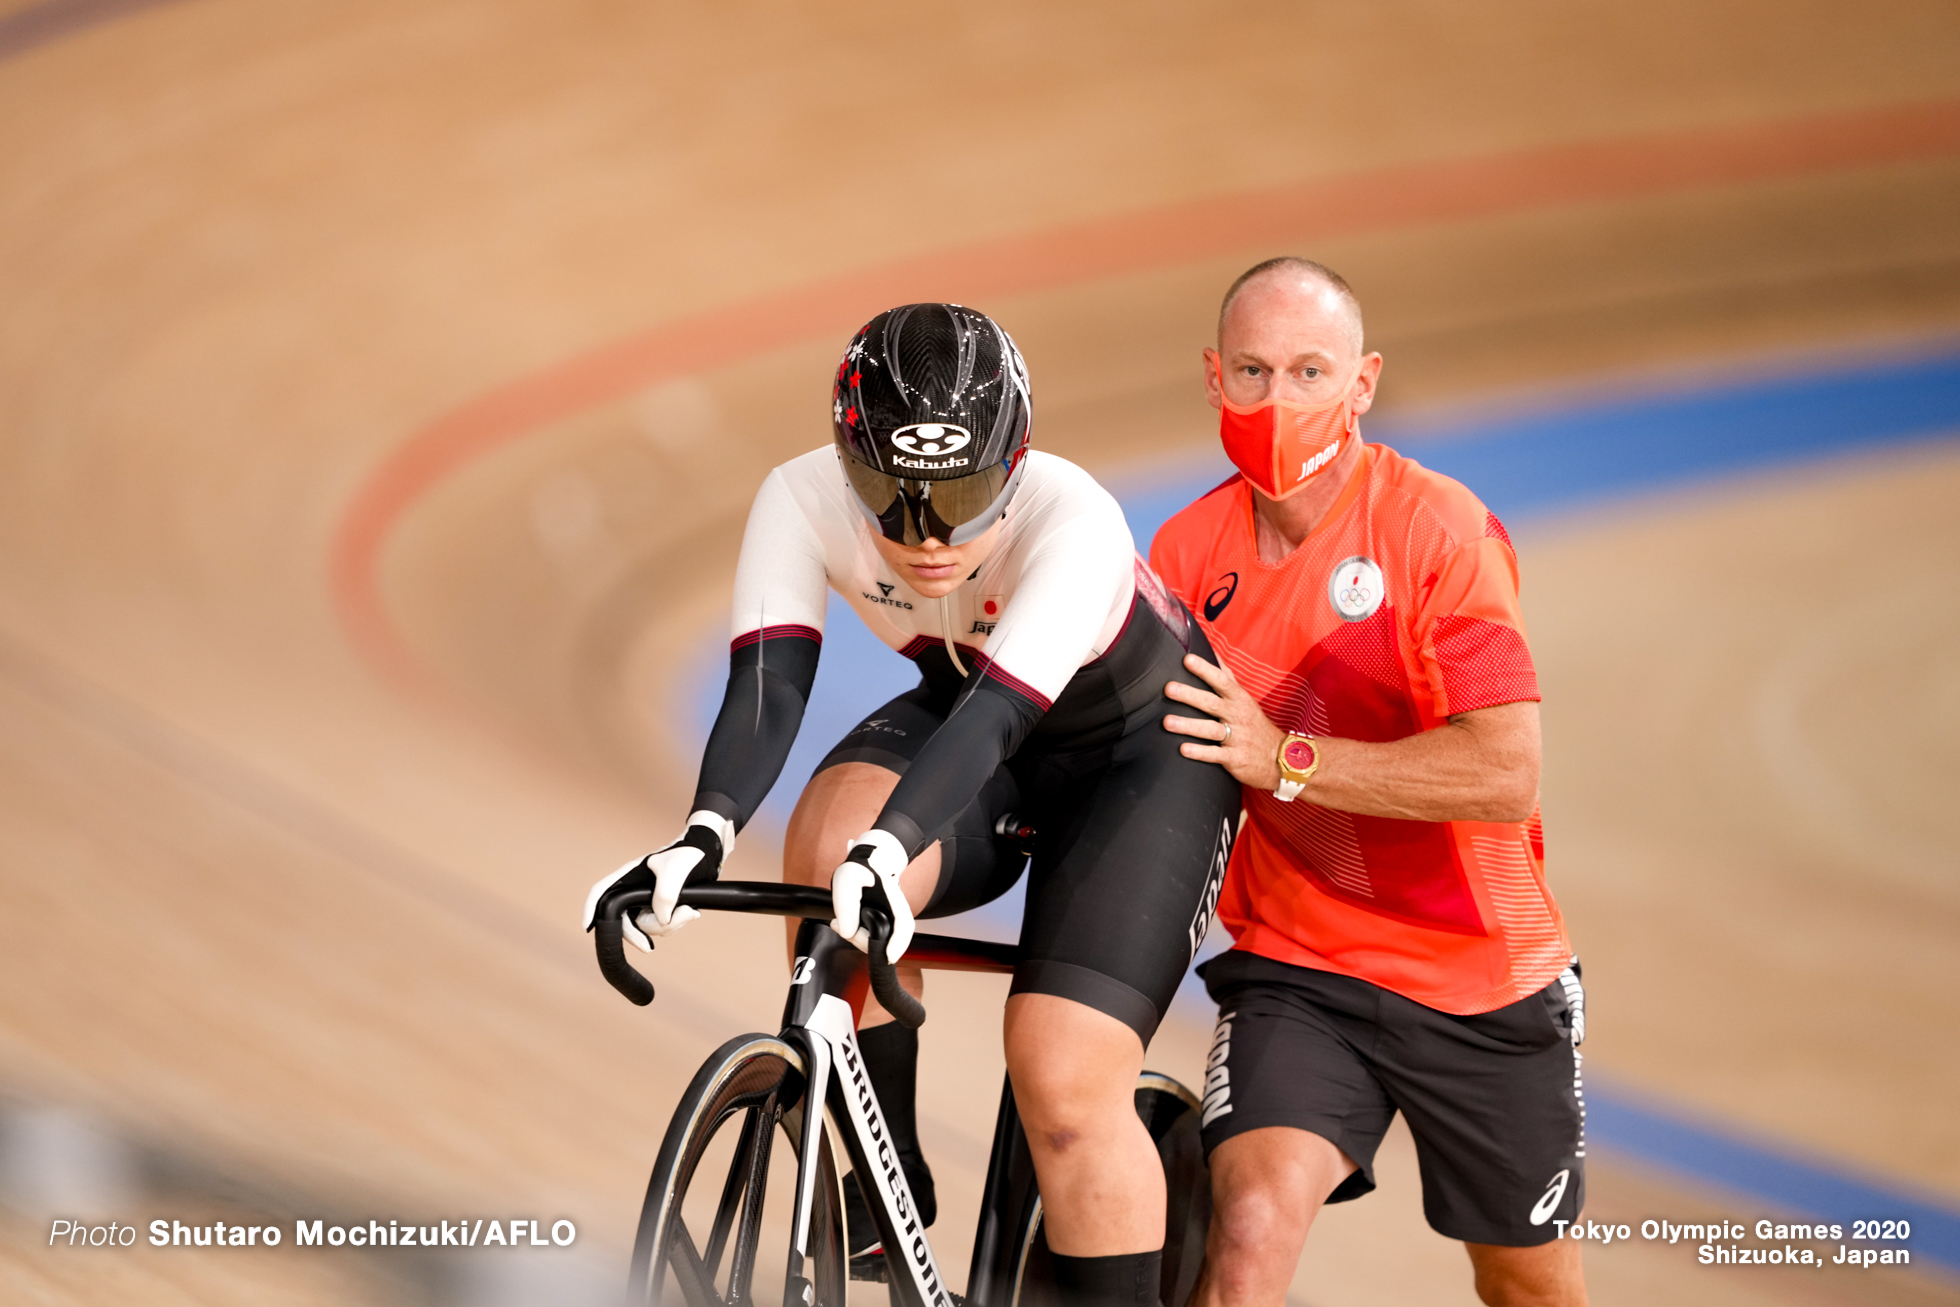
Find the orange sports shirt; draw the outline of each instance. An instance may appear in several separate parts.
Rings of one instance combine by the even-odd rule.
[[[1166,584],[1203,618],[1216,652],[1281,729],[1319,736],[1386,742],[1435,728],[1453,714],[1540,697],[1519,609],[1517,560],[1503,526],[1466,487],[1373,443],[1321,524],[1284,561],[1268,566],[1258,558],[1250,488],[1236,476],[1175,515],[1155,537],[1150,560]],[[1534,993],[1557,977],[1572,959],[1560,914],[1544,881],[1541,823],[1425,822],[1350,814],[1246,788],[1247,822],[1232,856],[1218,914],[1239,947],[1282,962],[1359,977],[1446,1013],[1488,1012]]]

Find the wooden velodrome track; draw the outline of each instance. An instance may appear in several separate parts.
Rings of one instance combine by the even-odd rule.
[[[667,1111],[702,1055],[725,1036],[774,1023],[782,981],[773,922],[713,921],[661,948],[656,1005],[635,1011],[598,981],[575,913],[591,879],[670,834],[692,782],[668,695],[677,669],[715,634],[748,497],[768,466],[823,441],[834,352],[869,311],[907,298],[962,298],[1001,317],[1029,355],[1044,446],[1108,473],[1187,451],[1210,430],[1195,363],[1224,282],[1258,256],[1296,249],[1347,271],[1388,361],[1383,412],[1805,350],[1816,360],[1960,328],[1960,13],[1947,3],[1512,3],[1466,12],[1444,3],[925,7],[188,1],[0,6],[0,1095],[75,1109],[144,1149],[219,1177],[197,1191],[135,1187],[122,1220],[193,1211],[571,1217],[599,1274],[615,1274]],[[1960,1202],[1952,791],[1960,726],[1960,465],[1949,445],[1543,526],[1525,538],[1526,603],[1545,680],[1552,877],[1589,967],[1589,1071]],[[318,1302],[467,1297],[478,1280],[404,1277],[378,1257],[46,1250],[39,1211],[0,1222],[10,1302]],[[1470,1301],[1462,1255],[1422,1227],[1407,1143],[1390,1143],[1381,1194],[1323,1219],[1294,1292],[1312,1304]],[[956,1038],[997,1022],[999,982],[944,980],[932,988],[924,1101],[955,1281],[984,1163],[999,1053]],[[1960,1301],[1949,1281],[1896,1274],[1716,1273],[1639,1244],[1589,1254],[1597,1303]],[[1684,1217],[1733,1207],[1608,1156],[1594,1170],[1595,1215]],[[1851,828],[1763,750],[1802,738],[1882,821]],[[1208,1031],[1169,1026],[1151,1062],[1194,1082]],[[772,877],[773,832],[755,830],[736,873]]]

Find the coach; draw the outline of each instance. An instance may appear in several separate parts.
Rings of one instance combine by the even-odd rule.
[[[1580,1304],[1586,1299],[1577,1243],[1555,1236],[1584,1206],[1580,972],[1545,880],[1537,795],[1540,760],[1537,682],[1519,610],[1517,560],[1502,525],[1467,488],[1359,435],[1383,362],[1364,350],[1360,308],[1345,280],[1317,263],[1284,257],[1251,268],[1226,294],[1205,381],[1236,476],[1179,513],[1156,536],[1151,559],[1163,579],[1204,620],[1224,667],[1187,659],[1214,694],[1173,683],[1168,695],[1210,716],[1166,718],[1188,757],[1224,764],[1243,784],[1247,817],[1218,910],[1236,945],[1202,970],[1220,1010],[1202,1115],[1216,1198],[1203,1303],[1280,1305],[1318,1208],[1373,1190],[1373,1156],[1396,1111],[1406,1114],[1417,1147],[1428,1223],[1467,1246],[1479,1296],[1489,1304]]]

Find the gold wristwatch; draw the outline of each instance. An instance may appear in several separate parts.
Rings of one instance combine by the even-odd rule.
[[[1298,796],[1304,785],[1314,774],[1319,764],[1317,748],[1311,736],[1295,733],[1288,733],[1277,748],[1276,759],[1281,778],[1274,794],[1278,801],[1291,802]]]

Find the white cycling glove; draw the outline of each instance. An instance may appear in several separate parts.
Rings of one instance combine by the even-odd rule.
[[[832,882],[834,917],[831,927],[867,954],[870,946],[869,934],[860,924],[860,911],[867,889],[879,885],[895,921],[893,931],[887,946],[887,960],[895,963],[909,946],[914,933],[914,916],[900,887],[900,876],[910,860],[896,836],[875,828],[854,840],[846,861],[836,869]]]
[[[629,888],[652,885],[652,904],[632,919],[622,920],[622,935],[642,951],[653,952],[650,936],[664,936],[681,928],[701,915],[692,908],[675,906],[685,885],[713,880],[733,848],[735,834],[733,824],[717,814],[703,810],[690,815],[684,836],[666,847],[626,865],[595,883],[589,892],[584,911],[583,928],[591,930],[599,902],[607,892],[622,884]]]

